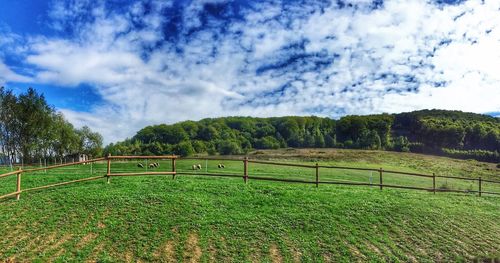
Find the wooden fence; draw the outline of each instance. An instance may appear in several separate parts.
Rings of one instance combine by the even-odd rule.
[[[165,156],[110,156],[84,161],[23,170],[21,167],[16,171],[0,174],[0,178],[11,176],[17,176],[16,185],[16,191],[0,196],[0,200],[7,197],[15,196],[18,201],[21,193],[80,182],[101,179],[105,178],[109,184],[112,176],[134,176],[157,175],[172,175],[173,180],[178,175],[217,176],[242,178],[246,184],[249,180],[258,180],[288,182],[315,184],[316,188],[321,184],[330,184],[360,186],[378,186],[382,191],[384,187],[427,191],[435,193],[442,192],[476,193],[480,196],[484,194],[500,195],[500,192],[483,191],[483,182],[500,184],[500,181],[487,180],[480,178],[472,178],[453,176],[446,176],[431,174],[414,173],[380,169],[324,165],[315,164],[314,165],[289,163],[255,160],[251,160],[246,157],[241,159],[231,158],[204,158],[198,157],[184,158],[180,158],[174,155],[169,155]],[[47,185],[23,189],[21,187],[22,175],[26,173],[49,170],[69,166],[98,162],[101,161],[107,161],[106,174],[102,175]],[[196,160],[237,161],[243,161],[243,174],[217,173],[207,173],[186,171],[182,172],[177,171],[176,160]],[[314,175],[311,180],[291,179],[266,177],[249,174],[249,163],[268,165],[294,167],[306,168],[314,171]],[[171,160],[171,171],[146,172],[126,172],[112,173],[112,160],[130,160],[138,160],[144,159],[163,160]],[[320,169],[340,169],[345,170],[368,171],[378,173],[379,183],[369,183],[349,181],[321,181]],[[383,180],[384,173],[389,173],[410,176],[422,177],[432,179],[432,188],[426,188],[422,187],[385,184]],[[436,178],[443,178],[457,180],[477,181],[478,185],[478,190],[466,190],[446,189],[436,188]]]

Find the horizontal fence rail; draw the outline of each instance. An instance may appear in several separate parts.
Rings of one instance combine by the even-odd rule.
[[[104,159],[112,159],[110,160],[117,159],[174,159],[178,158],[177,156],[173,155],[169,155],[165,156],[109,156],[105,158],[101,158]]]
[[[500,181],[478,178],[474,178],[428,174],[369,168],[339,166],[329,165],[289,163],[281,162],[257,160],[251,160],[247,157],[241,158],[195,157],[185,157],[181,158],[175,155],[155,156],[113,156],[109,155],[105,157],[89,160],[28,169],[23,170],[20,166],[16,171],[0,174],[0,178],[12,176],[17,176],[16,185],[16,191],[9,193],[0,196],[0,199],[15,196],[19,200],[21,193],[38,190],[80,182],[96,180],[106,178],[107,183],[110,183],[110,177],[138,176],[154,175],[152,176],[171,175],[174,180],[177,175],[187,175],[243,178],[245,184],[250,180],[257,180],[311,184],[315,184],[318,188],[320,184],[331,185],[343,185],[376,187],[383,191],[384,187],[388,188],[405,189],[426,191],[435,193],[441,192],[471,193],[480,195],[485,194],[500,195],[500,192],[486,191],[482,188],[484,183],[500,184]],[[21,180],[23,174],[60,168],[84,164],[90,164],[98,162],[106,165],[106,173],[101,175],[41,186],[21,189]],[[242,173],[227,173],[194,171],[195,169],[201,169],[201,164],[193,164],[193,170],[185,171],[178,171],[176,161],[201,160],[205,161],[205,169],[207,169],[207,161],[220,161],[243,162]],[[268,177],[271,176],[279,176],[282,174],[268,173],[261,173],[249,174],[249,165],[252,164],[291,167],[309,169],[313,172],[309,180],[303,179]],[[366,171],[371,172],[369,183],[365,182],[358,182],[350,180],[321,180],[321,175],[320,170],[332,170]],[[410,185],[400,185],[384,183],[384,174],[392,174],[428,178],[432,179],[432,188]],[[444,179],[470,181],[477,182],[478,190],[466,190],[439,188],[436,187],[436,178]],[[146,172],[112,172],[112,163],[121,160],[127,161],[134,160],[146,160],[145,166],[141,163],[138,167],[146,169]],[[159,167],[158,163],[150,163],[148,166],[148,160],[168,160],[172,163],[168,170]],[[156,168],[159,171],[148,171],[148,167]],[[378,182],[372,182],[372,179],[378,177]],[[372,176],[374,172],[377,176]]]
[[[48,166],[46,167],[34,168],[22,170],[22,166],[18,168],[19,170],[3,174],[0,175],[0,178],[9,176],[13,175],[17,175],[16,188],[15,192],[10,193],[0,196],[0,200],[1,199],[12,196],[15,196],[18,201],[22,192],[25,192],[37,190],[44,189],[52,187],[64,185],[80,182],[99,179],[104,177],[102,176],[86,178],[59,183],[51,184],[43,186],[23,189],[21,191],[21,178],[22,174],[29,173],[33,173],[39,171],[44,171],[59,168],[77,165],[84,164],[88,164],[96,162],[105,160],[107,158],[97,158],[95,159],[70,163]]]

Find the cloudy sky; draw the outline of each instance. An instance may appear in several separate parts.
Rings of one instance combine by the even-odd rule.
[[[295,115],[315,115],[336,118],[349,114],[391,113],[428,108],[450,109],[500,115],[500,0],[403,0],[269,1],[124,1],[72,0],[68,1],[24,0],[0,0],[0,85],[21,92],[31,86],[44,93],[49,101],[77,126],[87,125],[103,134],[106,142],[124,139],[146,125],[231,115],[270,116]]]

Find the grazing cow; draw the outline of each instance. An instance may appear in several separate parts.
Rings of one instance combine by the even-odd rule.
[[[197,167],[197,169],[202,169],[202,168],[201,164],[198,164]]]
[[[225,168],[225,165],[223,164],[221,164],[221,168]]]
[[[155,167],[154,163],[150,163],[152,164],[149,164],[149,168],[154,168]]]
[[[138,163],[137,166],[139,168],[144,168],[144,165],[142,163]]]
[[[225,168],[224,164],[218,164],[218,168]]]

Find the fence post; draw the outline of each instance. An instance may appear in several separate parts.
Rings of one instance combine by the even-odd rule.
[[[436,177],[434,172],[433,174],[433,192],[435,195],[436,191]]]
[[[176,159],[175,155],[172,159],[172,172],[174,172],[173,176],[172,174],[172,179],[175,179],[176,173]]]
[[[17,192],[16,196],[16,200],[19,200],[20,198],[21,186],[21,182],[22,168],[18,168],[19,172],[17,174],[17,183],[16,192]]]
[[[319,185],[319,165],[320,164],[316,163],[316,168],[315,166],[316,172],[316,186],[318,189]]]
[[[244,162],[244,181],[246,185],[248,178],[248,157],[245,157]]]
[[[111,154],[108,154],[107,159],[107,182],[109,185],[110,181],[111,167],[111,160],[110,158]]]
[[[482,189],[482,179],[480,176],[478,182],[479,180],[479,197],[481,197]]]
[[[380,180],[379,178],[380,186],[380,190],[384,189],[383,188],[383,170],[381,167],[379,170],[379,174]]]

